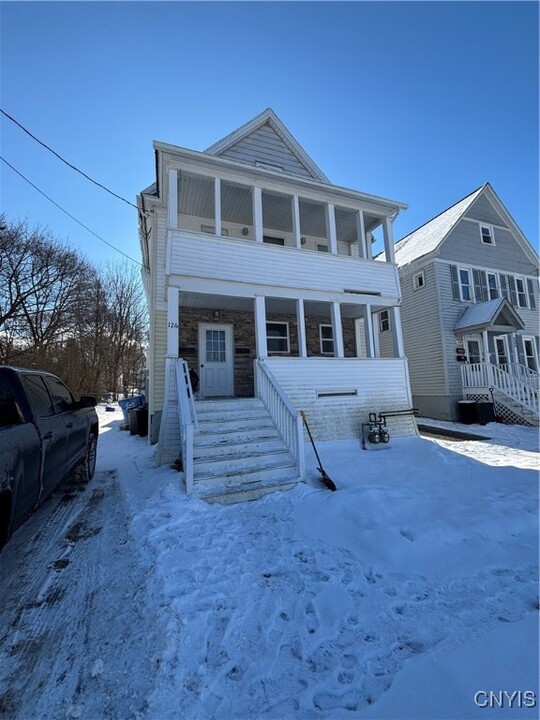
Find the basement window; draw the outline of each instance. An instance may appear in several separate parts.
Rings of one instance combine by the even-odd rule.
[[[329,389],[327,390],[317,390],[317,398],[332,397],[341,397],[358,396],[358,389]]]
[[[317,251],[319,252],[323,252],[327,253],[328,251],[328,246],[324,244],[317,244]]]
[[[266,322],[267,348],[268,352],[287,354],[290,352],[289,345],[289,326],[287,322]]]

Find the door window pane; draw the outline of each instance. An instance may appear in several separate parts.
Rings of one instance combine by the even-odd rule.
[[[470,363],[481,363],[480,345],[478,341],[474,340],[467,341],[468,358]]]

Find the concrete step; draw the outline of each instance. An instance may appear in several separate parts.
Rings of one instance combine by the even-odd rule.
[[[242,486],[248,489],[264,485],[278,485],[298,482],[298,478],[296,468],[291,461],[290,464],[280,467],[268,467],[259,469],[255,471],[246,470],[222,477],[216,476],[194,478],[194,492],[199,496],[203,496],[220,492],[226,492],[233,489],[237,489]]]
[[[230,442],[227,439],[220,443],[215,443],[207,445],[195,445],[194,450],[194,460],[208,460],[213,459],[222,460],[226,458],[240,458],[269,453],[277,452],[283,450],[285,446],[281,437],[263,438],[264,439],[255,438],[251,439],[247,442]]]
[[[273,452],[252,453],[248,455],[244,455],[224,457],[215,457],[200,459],[194,462],[194,479],[223,479],[235,475],[269,470],[286,467],[292,464],[292,459],[286,449],[282,446],[280,450]]]

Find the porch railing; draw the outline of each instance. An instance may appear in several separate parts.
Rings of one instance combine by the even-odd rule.
[[[519,378],[523,382],[529,385],[535,389],[538,389],[539,385],[539,374],[537,371],[533,370],[527,366],[520,363],[514,363],[508,366],[508,370]]]
[[[304,480],[305,471],[304,437],[302,419],[299,412],[294,408],[270,370],[260,361],[254,360],[256,395],[262,400],[284,441],[295,463],[299,477]]]
[[[198,424],[189,372],[189,368],[187,362],[181,358],[176,361],[176,378],[178,405],[178,415],[180,428],[181,446],[181,457],[183,470],[185,479],[186,493],[190,495],[193,489],[193,476],[194,472],[193,461],[193,441],[194,431],[198,428]]]
[[[460,366],[462,388],[481,388],[485,389],[492,387],[498,390],[525,407],[536,413],[539,411],[538,387],[534,387],[529,382],[525,382],[515,375],[505,370],[500,366],[489,363],[468,363]]]

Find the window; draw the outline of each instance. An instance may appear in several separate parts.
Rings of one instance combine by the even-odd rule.
[[[201,225],[201,232],[214,235],[215,233],[215,226],[207,225]],[[229,233],[228,229],[222,227],[221,232],[221,236],[225,236],[225,237],[229,235]]]
[[[317,251],[320,252],[328,252],[328,246],[323,244],[317,244]]]
[[[22,422],[22,418],[13,392],[7,379],[0,377],[0,427],[6,427],[21,424]]]
[[[379,329],[381,333],[390,330],[390,318],[388,309],[383,311],[379,313]]]
[[[480,225],[480,231],[482,243],[490,245],[495,245],[493,228],[489,225]]]
[[[515,280],[517,295],[517,306],[521,308],[527,308],[527,298],[524,279],[520,278],[516,278]]]
[[[467,269],[459,268],[459,277],[461,296],[461,301],[469,301],[472,299],[470,271]]]
[[[57,378],[46,377],[45,382],[50,393],[56,413],[62,413],[73,408],[73,398],[65,385]]]
[[[31,404],[36,415],[41,418],[45,418],[54,415],[54,408],[48,391],[42,379],[39,375],[31,374],[25,374],[21,378]]]
[[[266,322],[267,342],[267,346],[268,352],[281,353],[289,353],[289,328],[287,322]]]
[[[226,363],[226,334],[224,330],[206,330],[206,363]]]
[[[499,293],[497,279],[497,275],[493,273],[487,273],[488,291],[488,296],[490,301],[499,297]]]
[[[421,271],[413,276],[413,285],[415,290],[422,289],[425,285],[425,276],[424,271]]]
[[[268,236],[264,235],[263,238],[263,243],[279,246],[285,246],[285,239],[283,238]]]
[[[322,354],[334,355],[334,351],[333,330],[332,325],[321,324],[319,325],[320,343],[320,350]]]
[[[532,370],[537,371],[538,369],[538,365],[536,348],[536,344],[534,338],[530,337],[531,338],[523,338],[523,345],[525,357],[525,362],[528,368]]]
[[[533,280],[529,277],[527,280],[527,285],[529,300],[529,305],[530,309],[536,309],[536,304],[534,288]]]

